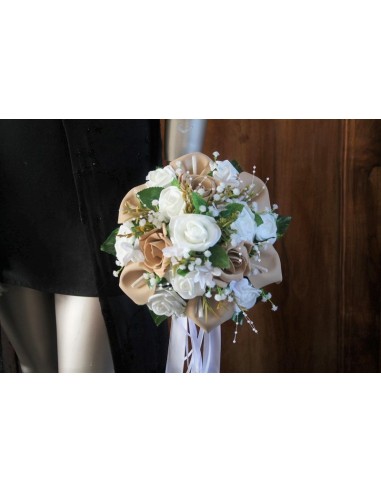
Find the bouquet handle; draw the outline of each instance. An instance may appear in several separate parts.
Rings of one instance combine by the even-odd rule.
[[[191,320],[186,317],[180,317],[172,316],[172,323],[169,344],[166,371],[168,373],[181,373],[185,372],[208,373],[220,373],[221,346],[221,325],[216,327],[208,333],[202,329],[197,327]]]

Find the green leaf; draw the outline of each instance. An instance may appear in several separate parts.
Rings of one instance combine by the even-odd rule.
[[[181,188],[180,183],[175,177],[170,184],[172,186],[176,186],[177,188]]]
[[[244,316],[242,311],[238,311],[240,312],[235,312],[231,318],[233,322],[237,323],[242,325],[244,320]]]
[[[167,278],[166,280],[164,277],[160,279],[160,277],[156,276],[158,281],[157,282],[157,286],[163,286],[167,284],[168,284]],[[161,280],[158,280],[159,279]]]
[[[141,190],[137,194],[137,196],[141,202],[145,207],[151,209],[152,211],[155,207],[152,205],[152,201],[157,200],[159,200],[160,195],[161,191],[165,188],[159,187],[152,187]]]
[[[261,214],[255,213],[255,221],[257,226],[259,226],[263,224],[263,220],[260,215]]]
[[[101,251],[105,252],[111,255],[116,256],[115,246],[116,238],[117,235],[119,231],[119,227],[112,231],[112,232],[100,247]]]
[[[229,268],[230,264],[230,260],[228,255],[226,251],[222,246],[217,245],[210,248],[208,249],[211,253],[210,260],[213,266],[223,269]]]
[[[278,215],[276,222],[277,228],[277,237],[280,238],[285,234],[289,226],[292,219],[292,217],[290,216],[284,216]]]
[[[208,210],[207,203],[197,192],[192,192],[191,197],[192,203],[195,209],[195,213],[200,213],[200,207],[203,206],[205,206]]]
[[[181,268],[177,269],[176,273],[181,276],[185,276],[189,273],[188,269],[179,269]]]
[[[239,163],[235,160],[230,160],[230,162],[239,173],[243,172],[243,170]]]
[[[156,325],[157,326],[158,326],[164,321],[167,319],[168,319],[168,317],[163,315],[159,315],[155,314],[152,310],[149,309],[149,312],[153,320]]]
[[[229,217],[234,214],[238,212],[239,213],[243,210],[244,206],[243,204],[237,203],[231,203],[227,205],[226,209],[220,212],[219,216],[225,218]]]

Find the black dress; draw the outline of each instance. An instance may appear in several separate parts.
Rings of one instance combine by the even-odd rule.
[[[100,244],[116,226],[119,204],[128,189],[144,182],[147,172],[161,164],[161,146],[159,121],[149,120],[0,120],[0,282],[28,287],[45,292],[100,297],[103,312],[108,329],[115,367],[118,372],[164,371],[168,337],[166,325],[158,328],[153,324],[146,308],[137,306],[120,291],[117,279],[111,274],[115,267],[114,258],[100,251]]]

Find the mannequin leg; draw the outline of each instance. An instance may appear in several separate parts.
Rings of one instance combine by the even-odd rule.
[[[99,299],[95,297],[85,297],[56,294],[55,295],[59,372],[114,372],[112,357],[106,328],[100,306]]]
[[[57,347],[54,305],[54,299],[53,295],[24,287],[14,286],[5,286],[5,290],[0,297],[0,322],[20,361],[22,372],[57,372]]]

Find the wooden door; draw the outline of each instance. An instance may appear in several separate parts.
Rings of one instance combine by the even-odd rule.
[[[204,151],[209,156],[215,149],[221,153],[220,158],[235,158],[249,173],[256,164],[258,177],[271,177],[268,185],[272,202],[279,204],[280,213],[294,217],[288,233],[276,246],[282,261],[284,281],[269,288],[280,310],[272,313],[266,304],[257,305],[252,311],[251,316],[260,332],[257,336],[245,325],[240,330],[237,343],[233,344],[233,325],[225,325],[223,330],[222,372],[299,372],[380,371],[380,313],[381,159],[381,121],[362,120],[209,120]]]

